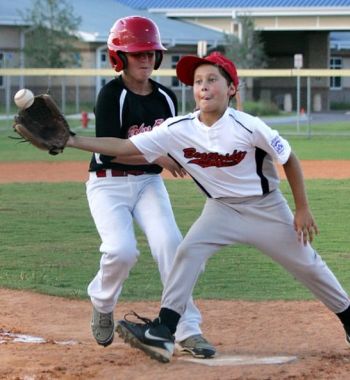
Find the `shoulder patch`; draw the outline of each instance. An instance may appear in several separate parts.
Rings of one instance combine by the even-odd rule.
[[[283,153],[284,149],[284,146],[281,140],[280,136],[276,136],[271,142],[271,145],[274,150],[279,154]]]

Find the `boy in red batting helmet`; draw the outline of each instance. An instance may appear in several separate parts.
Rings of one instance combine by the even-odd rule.
[[[182,236],[176,224],[168,194],[160,175],[162,168],[166,168],[176,176],[183,176],[183,170],[175,161],[165,155],[150,163],[139,153],[126,160],[110,155],[94,153],[90,163],[90,175],[87,185],[87,196],[92,216],[101,239],[101,257],[99,271],[88,286],[88,293],[93,305],[92,332],[98,344],[106,346],[112,343],[115,329],[113,314],[124,283],[139,256],[133,222],[137,223],[145,234],[153,257],[157,264],[162,282],[165,283]],[[177,115],[177,102],[175,94],[164,86],[150,78],[152,72],[160,66],[165,48],[162,44],[157,26],[151,19],[137,16],[131,16],[117,20],[111,29],[108,40],[108,51],[112,67],[121,74],[106,84],[99,93],[95,109],[96,123],[96,137],[115,137],[126,139],[138,134],[150,131],[168,118]],[[200,327],[201,319],[199,311],[190,299],[185,313],[180,323],[177,335],[178,347],[181,352],[188,352],[197,357],[209,357],[215,355],[215,349],[202,335]]]

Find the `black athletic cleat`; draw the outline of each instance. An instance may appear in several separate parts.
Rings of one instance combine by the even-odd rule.
[[[132,311],[132,314],[145,323],[135,323],[127,320],[126,317],[130,314],[125,315],[125,319],[117,322],[116,330],[119,336],[128,344],[145,352],[150,357],[163,363],[169,362],[173,354],[175,345],[173,336],[167,326],[160,324],[158,318],[153,321],[147,318],[141,317]]]

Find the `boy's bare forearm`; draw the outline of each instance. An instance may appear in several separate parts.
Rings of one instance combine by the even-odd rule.
[[[105,155],[114,156],[132,156],[141,154],[141,153],[130,140],[114,138],[110,137],[98,137],[100,138],[74,135],[76,136],[70,136],[70,137],[66,145],[68,147],[74,148],[86,151],[100,153]]]
[[[292,152],[287,162],[283,167],[292,192],[295,204],[296,209],[304,208],[308,208],[308,200],[306,192],[302,170],[300,163],[296,156]]]
[[[290,157],[286,164],[284,164],[284,169],[293,194],[295,205],[294,228],[297,233],[298,239],[301,242],[306,245],[308,241],[312,242],[315,234],[318,234],[318,228],[313,216],[309,208],[307,196],[303,176],[302,169],[299,161],[292,152]]]

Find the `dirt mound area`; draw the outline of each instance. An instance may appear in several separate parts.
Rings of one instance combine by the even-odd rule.
[[[154,380],[161,379],[173,380],[184,379],[198,380],[269,379],[307,379],[314,380],[347,379],[350,372],[350,349],[346,346],[343,330],[337,318],[318,302],[253,302],[202,300],[196,301],[203,315],[205,336],[216,346],[219,355],[214,360],[194,363],[186,360],[189,356],[175,356],[170,364],[162,364],[148,358],[141,352],[128,346],[117,337],[111,346],[105,348],[97,345],[90,332],[91,305],[89,301],[72,300],[20,291],[0,290],[0,352],[1,358],[0,379],[82,379]],[[114,318],[122,318],[127,311],[134,310],[146,316],[154,317],[159,306],[156,302],[137,302],[133,303],[119,303]],[[277,358],[288,358],[288,363],[274,363]],[[241,358],[249,359],[251,364],[244,364]]]

